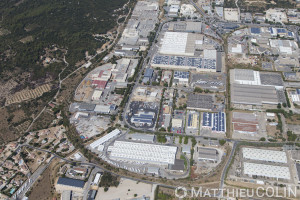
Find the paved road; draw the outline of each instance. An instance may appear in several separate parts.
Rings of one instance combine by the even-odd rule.
[[[15,193],[13,197],[14,199],[21,200],[33,185],[40,176],[48,167],[51,163],[54,157],[52,157],[47,164],[42,164],[30,177]]]
[[[219,189],[222,190],[224,185],[225,178],[227,170],[230,165],[231,161],[232,160],[236,149],[237,143],[238,142],[234,142],[233,145],[233,147],[231,151],[230,155],[224,168],[222,173],[220,185]],[[220,196],[221,193],[219,192],[218,196]]]
[[[90,176],[86,184],[86,187],[84,191],[83,198],[84,200],[87,199],[89,190],[92,182],[96,174],[97,173],[103,171],[101,169],[101,171],[97,168],[94,168],[90,174]]]

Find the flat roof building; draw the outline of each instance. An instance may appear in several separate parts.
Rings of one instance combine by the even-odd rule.
[[[249,176],[252,177],[256,177],[269,178],[273,178],[277,180],[290,180],[290,172],[289,167],[277,166],[272,165],[258,164],[254,163],[244,162],[243,164],[244,174]]]
[[[59,177],[55,186],[57,192],[61,193],[66,190],[69,190],[81,193],[84,191],[85,182],[81,180],[73,179],[69,178],[65,178]]]
[[[151,134],[142,134],[137,133],[133,134],[130,134],[129,137],[133,140],[145,142],[149,142],[153,143],[154,142],[154,138],[155,136]]]
[[[188,109],[205,110],[211,110],[213,107],[213,96],[209,95],[195,94],[192,94],[192,93],[188,95],[187,106]]]
[[[297,176],[298,180],[298,184],[300,184],[300,164],[298,163],[296,163]]]
[[[208,148],[202,148],[197,147],[198,153],[199,151],[198,160],[201,161],[206,161],[217,162],[218,160],[218,151],[216,149]]]
[[[152,166],[148,167],[147,173],[149,174],[153,174],[158,176],[159,174],[159,167],[150,167]]]
[[[185,168],[184,161],[185,160],[176,159],[175,160],[174,164],[170,164],[168,165],[168,169],[172,171],[176,171],[183,172]]]
[[[189,128],[198,129],[199,123],[198,124],[199,120],[198,115],[194,113],[189,113],[187,117],[187,128]]]
[[[159,53],[162,54],[170,55],[189,56],[194,56],[196,48],[203,44],[203,35],[193,33],[179,32],[166,32],[162,40],[160,49]]]
[[[153,58],[150,64],[154,67],[158,67],[167,69],[186,70],[204,71],[211,72],[215,72],[217,71],[217,67],[222,65],[222,62],[219,61],[219,59],[206,59],[202,57],[188,56],[184,56],[164,55],[156,54]]]
[[[176,84],[183,84],[187,85],[189,81],[189,72],[179,71],[175,71],[174,74],[173,83]]]
[[[161,165],[174,164],[177,150],[177,147],[174,146],[158,145],[142,143],[129,142],[123,141],[115,141],[113,146],[111,148],[111,153],[110,155],[111,159],[125,161],[135,162],[142,163],[157,164]]]
[[[231,87],[231,102],[235,104],[257,105],[261,105],[266,104],[276,105],[280,102],[278,98],[276,89],[272,86],[268,86],[250,85],[232,84]]]
[[[155,113],[153,112],[138,112],[136,115],[135,113],[131,119],[131,123],[138,124],[136,125],[141,125],[148,124],[146,125],[150,126],[155,122],[153,122],[155,115]]]
[[[202,22],[183,22],[179,21],[181,22],[171,22],[168,29],[169,31],[180,32],[184,32],[197,33],[201,33],[202,29]]]
[[[191,154],[191,146],[187,145],[182,145],[182,153]]]
[[[177,119],[173,118],[172,121],[172,127],[181,128],[183,123],[183,120],[181,119]]]
[[[203,112],[203,116],[202,127],[211,129],[214,132],[225,133],[226,131],[226,116],[224,112],[214,113]]]
[[[94,92],[92,96],[92,100],[100,100],[102,93],[102,91],[96,90],[94,90]]]
[[[233,126],[233,130],[239,133],[250,134],[257,134],[257,132],[259,128],[259,124],[257,116],[253,113],[247,113],[237,112],[233,112],[232,120]]]
[[[243,148],[242,153],[243,151],[243,158],[246,159],[253,160],[257,160],[269,162],[280,163],[287,163],[287,157],[285,152],[281,151],[267,150],[263,149],[247,148]]]
[[[93,149],[97,148],[108,141],[121,133],[122,132],[118,129],[116,129],[106,135],[98,139],[89,145],[92,149]]]

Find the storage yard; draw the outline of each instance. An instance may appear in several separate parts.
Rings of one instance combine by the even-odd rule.
[[[233,112],[232,115],[232,127],[233,133],[232,137],[237,139],[254,140],[258,140],[263,137],[267,137],[266,128],[266,118],[264,114],[257,112],[245,113],[247,112]]]

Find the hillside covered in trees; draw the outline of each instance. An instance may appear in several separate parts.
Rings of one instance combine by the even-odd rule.
[[[72,67],[77,62],[84,59],[86,50],[90,54],[94,54],[96,49],[100,47],[105,42],[101,40],[95,40],[92,34],[102,34],[113,28],[116,24],[117,17],[121,14],[128,12],[128,9],[120,9],[128,0],[117,0],[113,1],[109,0],[1,0],[0,5],[0,77],[6,80],[10,78],[7,74],[8,70],[12,77],[17,69],[18,73],[26,71],[32,74],[32,79],[38,79],[50,72],[54,76],[62,69],[62,64],[52,64],[45,68],[41,66],[41,56],[45,54],[45,48],[55,45],[61,48],[68,49],[66,58]]]

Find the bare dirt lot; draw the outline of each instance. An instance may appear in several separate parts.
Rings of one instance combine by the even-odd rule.
[[[59,168],[60,165],[58,165],[58,160],[53,160],[49,167],[45,170],[40,179],[34,184],[33,189],[30,194],[29,197],[30,200],[47,200],[51,199],[56,196],[54,190],[55,192],[54,185],[54,181],[56,177],[56,173]]]

